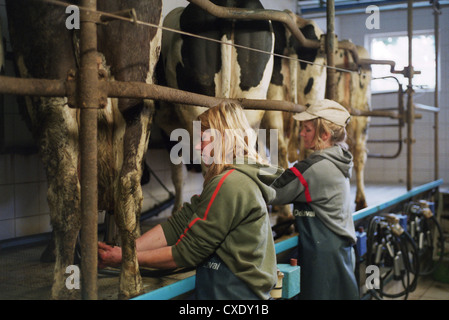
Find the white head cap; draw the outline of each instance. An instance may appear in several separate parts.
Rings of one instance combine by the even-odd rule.
[[[327,120],[344,127],[346,126],[350,119],[350,115],[348,111],[343,106],[336,102],[332,100],[325,99],[317,101],[309,106],[305,111],[297,114],[293,116],[294,119],[300,121],[305,121],[314,119],[319,117]]]

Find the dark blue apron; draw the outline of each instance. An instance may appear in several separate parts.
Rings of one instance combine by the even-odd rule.
[[[213,254],[206,262],[198,267],[196,273],[196,298],[199,300],[253,300],[260,299],[247,285],[247,284],[234,275],[230,269],[226,265],[216,254]]]
[[[304,203],[294,203],[294,213],[299,234],[298,253],[298,263],[301,268],[301,284],[301,291],[297,298],[307,300],[342,300],[359,299],[359,292],[353,269],[352,254],[352,245],[350,239],[337,235],[325,226],[308,204]]]

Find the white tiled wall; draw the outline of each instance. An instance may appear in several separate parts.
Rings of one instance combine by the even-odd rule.
[[[43,168],[37,154],[30,155],[4,154],[0,156],[0,240],[5,239],[30,235],[38,233],[50,231],[49,215],[49,211],[46,199],[46,191],[47,185]]]
[[[47,186],[45,175],[41,162],[37,154],[27,156],[17,155],[0,155],[0,240],[15,238],[51,231],[49,212],[46,198]],[[147,154],[146,161],[167,189],[173,192],[174,188],[171,180],[170,161],[168,152],[164,150],[152,149]],[[169,197],[168,193],[155,178],[151,177],[150,183],[143,187],[144,198],[142,211],[149,210]],[[203,179],[200,173],[188,172],[184,167],[184,201],[189,201],[190,197],[201,192]],[[171,207],[158,214],[157,218],[166,217],[171,215]]]
[[[412,178],[414,183],[420,184],[434,180],[434,115],[427,112],[415,111],[423,116],[421,119],[416,119],[413,128],[413,135],[416,142],[412,146],[412,165],[413,169]],[[369,158],[365,172],[367,181],[376,182],[385,182],[400,183],[406,181],[407,144],[403,143],[401,152],[399,157],[394,159],[385,159]],[[399,139],[398,128],[376,128],[372,127],[369,131],[369,139]],[[368,143],[369,152],[390,155],[395,154],[398,149],[398,144],[382,144]],[[396,96],[392,94],[384,95],[380,96],[374,95],[372,101],[373,108],[379,108],[383,106],[396,106]],[[444,128],[440,128],[439,147],[440,149],[448,143],[448,139],[443,135]],[[379,123],[393,123],[398,121],[381,118],[372,118],[371,124]],[[440,156],[440,170],[445,168],[445,159]],[[402,128],[402,139],[405,139],[407,135],[407,127]],[[425,103],[422,96],[415,99],[421,103]],[[445,172],[440,172],[440,176],[444,177]],[[427,102],[428,106],[434,103]]]
[[[434,116],[431,112],[415,111],[422,115],[422,119],[416,119],[413,128],[413,138],[417,140],[412,147],[412,181],[414,186],[435,180],[435,178],[443,179],[445,185],[449,184],[449,130],[449,93],[447,89],[449,85],[449,39],[445,36],[449,31],[449,8],[444,7],[440,16],[440,83],[439,106],[441,110],[439,114],[439,177],[434,177]],[[365,26],[365,22],[368,15],[362,14],[342,15],[337,17],[340,30],[339,39],[350,39],[357,44],[365,45],[365,34],[373,33],[402,32],[407,32],[407,13],[405,9],[398,11],[380,11],[380,29],[367,30]],[[365,170],[365,178],[366,182],[387,183],[406,183],[407,149],[404,143],[399,158],[392,160],[369,158]],[[413,15],[413,30],[434,30],[434,18],[431,8],[423,9],[415,9]],[[377,108],[397,106],[397,96],[393,94],[374,94],[372,98],[372,107]],[[380,129],[370,128],[369,133],[369,139],[394,139],[398,136],[397,129],[388,128]],[[434,106],[434,92],[415,92],[413,102]],[[371,153],[378,153],[391,154],[398,148],[394,145],[381,145],[370,143],[368,147]],[[384,118],[372,118],[372,123],[384,123],[392,121]],[[402,139],[406,138],[408,128],[404,127],[402,131]],[[405,90],[407,83],[403,83]],[[404,55],[408,54],[406,49]]]

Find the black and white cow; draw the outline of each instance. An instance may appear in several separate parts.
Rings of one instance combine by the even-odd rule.
[[[152,101],[122,99],[109,101],[107,107],[98,111],[98,209],[113,211],[120,231],[123,250],[123,260],[120,278],[120,295],[125,298],[139,294],[143,289],[136,256],[135,240],[139,233],[138,223],[142,200],[140,181],[143,157],[147,148],[154,108]],[[56,258],[52,298],[70,298],[75,290],[68,290],[65,285],[65,269],[73,263],[75,243],[80,229],[80,185],[79,176],[80,156],[78,140],[79,134],[79,110],[66,107],[66,98],[44,98],[34,99],[28,107],[28,112],[46,172],[48,185],[48,201],[56,245]],[[64,7],[36,1],[18,0],[6,0],[6,6],[12,45],[18,67],[22,77],[54,79],[65,79],[69,69],[77,70],[79,56],[76,34],[65,26],[67,15]],[[160,53],[160,29],[134,25],[121,21],[111,21],[106,25],[98,24],[98,54],[99,67],[109,72],[111,79],[127,81],[153,82],[153,71]],[[161,19],[161,0],[99,0],[97,6],[100,11],[114,12],[135,7],[138,20],[159,24]],[[79,4],[77,0],[71,3]]]
[[[279,22],[272,22],[275,36],[275,52],[273,72],[267,98],[273,100],[288,101],[303,105],[324,98],[326,77],[324,64],[326,55],[318,49],[304,48],[285,26]],[[282,146],[278,149],[286,153],[280,159],[280,165],[285,168],[289,167],[289,162],[293,163],[299,159],[300,144],[299,135],[299,123],[292,118],[292,113],[279,111],[267,111],[264,115],[261,125],[262,128],[280,130],[278,135],[283,138],[277,142]],[[290,11],[286,10],[306,39],[319,40],[323,33],[313,20],[307,20],[299,17]],[[273,211],[278,214],[278,222],[281,227],[283,222],[292,218],[290,209],[285,206],[274,206]],[[286,56],[292,58],[286,59],[277,55]],[[291,59],[299,59],[301,62]]]
[[[304,48],[281,23],[273,23],[276,41],[275,52],[287,56],[301,60],[297,61],[286,59],[275,56],[273,75],[270,86],[268,99],[290,101],[305,105],[325,98],[326,84],[326,53],[319,49]],[[366,111],[370,109],[370,84],[371,78],[369,66],[363,66],[360,73],[337,72],[337,87],[335,100],[339,102],[349,110],[354,109]],[[356,210],[366,207],[363,173],[367,155],[366,142],[369,117],[353,117],[347,128],[348,134],[348,144],[354,156],[354,166],[357,181]],[[279,121],[279,115],[272,115],[276,112],[266,113],[262,126],[267,127],[283,125],[284,136],[288,146],[288,161],[293,162],[303,159],[307,156],[307,151],[301,147],[299,136],[299,123],[293,119],[291,113],[283,112],[283,121]],[[319,40],[324,33],[314,21],[302,18],[289,11],[290,16],[295,20],[298,27],[307,39]],[[348,68],[353,61],[351,55],[348,50],[339,49],[336,55],[335,64],[343,68]],[[361,59],[369,57],[364,48],[357,46],[358,54]]]
[[[359,72],[347,72],[337,71],[336,100],[342,105],[350,111],[354,109],[362,111],[371,111],[371,65],[361,65]],[[362,116],[352,116],[350,121],[347,126],[348,137],[347,142],[354,158],[354,169],[356,176],[356,187],[355,208],[356,212],[368,206],[365,193],[364,172],[368,152],[367,148],[368,130],[370,121],[370,117]],[[335,64],[345,69],[349,69],[354,62],[351,54],[346,50],[339,49],[336,55]],[[357,52],[359,59],[371,59],[368,52],[363,46],[356,46]]]
[[[165,84],[170,87],[205,95],[226,98],[266,99],[273,68],[273,56],[269,54],[258,52],[172,32],[164,30],[162,38],[161,67]],[[192,3],[184,8],[177,8],[170,12],[164,20],[164,26],[232,44],[258,49],[269,53],[273,53],[274,37],[270,21],[249,21],[221,19],[213,16]],[[187,129],[191,138],[193,134],[192,124],[199,114],[205,111],[205,107],[179,105],[175,106],[162,103],[163,107],[156,113],[156,120],[159,126],[169,134],[176,128],[181,127]],[[224,0],[216,0],[212,3],[222,6],[255,9],[263,9],[261,3],[257,0],[240,1]],[[176,194],[175,210],[182,205],[182,166],[174,166],[173,176]],[[257,130],[264,114],[263,110],[245,110],[251,126]]]
[[[303,105],[319,100],[324,98],[326,84],[325,53],[318,49],[304,48],[283,24],[278,22],[273,22],[273,26],[275,34],[275,53],[295,59],[299,59],[300,62],[276,56],[275,55],[273,73],[268,94],[269,99],[276,100],[289,101]],[[299,130],[298,122],[293,120],[290,113],[283,111],[281,117],[278,112],[271,111],[264,116],[263,123],[263,127],[283,127],[284,135],[288,144],[288,158],[289,162],[296,162],[299,158],[299,139],[292,139],[293,136],[298,136]],[[315,22],[311,20],[304,19],[287,10],[287,11],[298,27],[307,39],[319,40],[323,33]],[[273,119],[276,119],[277,123],[273,125]],[[278,121],[279,117],[283,121]]]

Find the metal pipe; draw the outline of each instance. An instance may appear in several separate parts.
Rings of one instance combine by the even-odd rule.
[[[387,111],[377,110],[365,111],[354,109],[352,109],[350,113],[351,115],[356,116],[378,117],[387,117],[393,119],[399,119],[403,116],[399,113],[394,111]]]
[[[97,117],[99,101],[98,96],[97,38],[97,28],[90,11],[82,10],[80,16],[80,55],[81,55],[79,76],[77,86],[78,90],[78,107],[81,108],[80,115],[80,132],[79,136],[81,160],[81,176],[80,180],[81,188],[81,215],[82,219],[81,234],[81,250],[82,298],[86,300],[97,300],[97,260],[98,236],[97,232],[98,224],[98,207],[97,172]],[[83,0],[81,5],[92,10],[96,10],[96,0]]]
[[[390,155],[378,154],[371,153],[367,156],[370,158],[388,159],[393,159],[397,158],[400,154],[402,149],[402,144],[400,141],[398,149],[395,154]]]
[[[187,0],[190,2],[198,6],[210,14],[216,17],[225,19],[264,20],[269,20],[283,23],[304,48],[321,49],[321,41],[319,40],[307,39],[303,34],[296,23],[288,13],[283,11],[262,9],[248,9],[228,7],[219,6],[208,0]],[[337,47],[340,49],[349,50],[355,63],[359,65],[359,59],[357,49],[355,44],[348,40],[345,40],[338,42]],[[297,16],[296,20],[306,20],[301,17]],[[334,0],[328,1],[328,7],[330,2],[334,3]]]
[[[429,106],[422,104],[416,103],[414,104],[415,110],[420,110],[429,112],[438,113],[440,110],[441,109],[433,106]]]
[[[97,89],[99,94],[113,98],[138,98],[151,99],[176,103],[181,103],[186,105],[211,107],[225,101],[236,102],[240,104],[246,109],[273,110],[293,112],[301,112],[305,110],[305,106],[286,101],[274,100],[244,99],[232,99],[213,97],[208,96],[157,85],[138,82],[104,81],[100,81]],[[46,96],[57,97],[74,96],[76,85],[74,81],[58,80],[16,78],[12,77],[0,76],[0,93],[34,96]],[[394,119],[398,119],[402,118],[402,114],[394,111],[380,110],[364,111],[353,109],[350,114],[354,116],[385,117]]]
[[[211,107],[225,101],[240,103],[244,109],[273,110],[293,112],[301,112],[305,110],[305,106],[286,101],[276,100],[242,99],[232,99],[213,97],[189,92],[158,85],[142,83],[140,82],[100,81],[98,85],[98,92],[102,95],[114,98],[138,98],[151,99],[176,103],[181,103],[186,105]],[[0,93],[36,96],[47,96],[58,97],[73,96],[75,93],[75,81],[38,79],[29,79],[0,76]],[[402,117],[400,113],[393,111],[376,110],[368,111],[354,110],[350,111],[352,116],[388,117],[394,119],[398,119]]]
[[[244,99],[232,99],[213,97],[184,91],[167,87],[157,85],[153,85],[137,82],[126,82],[113,81],[105,83],[108,97],[127,98],[147,98],[195,106],[212,107],[224,101],[235,102],[240,103],[244,109],[274,110],[296,112],[301,112],[305,110],[305,106],[293,103],[288,101],[272,100]]]
[[[435,77],[434,106],[439,109],[439,16],[441,13],[437,6],[439,1],[433,1],[434,26],[435,48]],[[436,180],[439,175],[439,146],[438,142],[439,138],[439,112],[434,113],[434,176]]]
[[[335,47],[334,43],[335,39],[335,30],[334,23],[335,7],[334,0],[328,0],[326,4],[327,19],[327,23],[326,44],[325,43],[327,59],[327,64],[330,68],[327,68],[326,87],[326,98],[331,100],[335,100],[336,94],[336,70],[334,69],[335,65]]]
[[[399,143],[402,141],[398,139],[374,139],[372,140],[368,140],[369,143]]]
[[[390,60],[386,60],[366,59],[360,59],[360,65],[374,65],[372,64],[381,65],[390,65],[390,73],[395,74],[402,74],[406,76],[408,71],[407,69],[401,70],[395,70],[395,65],[396,65],[395,61]],[[413,74],[421,74],[421,71],[416,71],[414,70]]]
[[[281,22],[287,27],[298,40],[303,47],[319,49],[321,45],[319,40],[308,39],[304,36],[288,13],[286,12],[274,10],[258,9],[249,9],[235,8],[219,6],[207,0],[187,0],[190,2],[198,6],[215,17],[226,19],[261,20],[269,20]]]
[[[391,124],[370,124],[370,128],[379,127],[399,127],[399,124],[393,123]]]
[[[397,79],[396,77],[388,76],[386,78],[392,78],[397,81],[398,87],[398,105],[397,109],[399,115],[397,124],[393,124],[398,128],[398,139],[396,140],[398,144],[398,149],[394,154],[390,155],[380,154],[368,153],[368,157],[371,158],[393,159],[397,158],[401,154],[403,141],[402,136],[402,128],[404,125],[404,101],[403,94],[404,94],[401,83]],[[383,111],[392,110],[389,108],[384,108]],[[370,127],[377,127],[371,124]],[[366,142],[370,142],[373,140],[369,140]],[[380,111],[379,109],[374,111]]]
[[[409,73],[408,72],[409,83],[407,89],[407,190],[410,190],[412,187],[412,170],[413,164],[412,160],[413,150],[413,129],[414,113],[412,80],[413,76],[412,55],[413,26],[413,0],[408,0],[407,20],[408,36],[408,57],[409,63],[408,67]]]
[[[381,65],[390,65],[390,73],[401,73],[400,71],[396,71],[395,68],[396,62],[391,60],[385,60],[367,59],[361,59],[360,62],[360,64],[365,64],[370,65],[374,64]]]
[[[3,94],[24,95],[33,96],[60,97],[62,97],[75,94],[75,83],[71,82],[70,86],[67,81],[61,80],[36,79],[18,78],[5,76],[0,76],[0,93]]]
[[[274,100],[242,99],[231,99],[212,97],[180,90],[157,85],[138,82],[100,81],[98,88],[99,94],[113,98],[138,98],[151,99],[195,106],[211,107],[223,101],[233,101],[241,104],[243,108],[248,109],[273,110],[295,112],[301,112],[305,110],[305,106],[286,101]],[[75,96],[76,81],[19,78],[0,76],[0,93],[33,96],[70,97]]]

